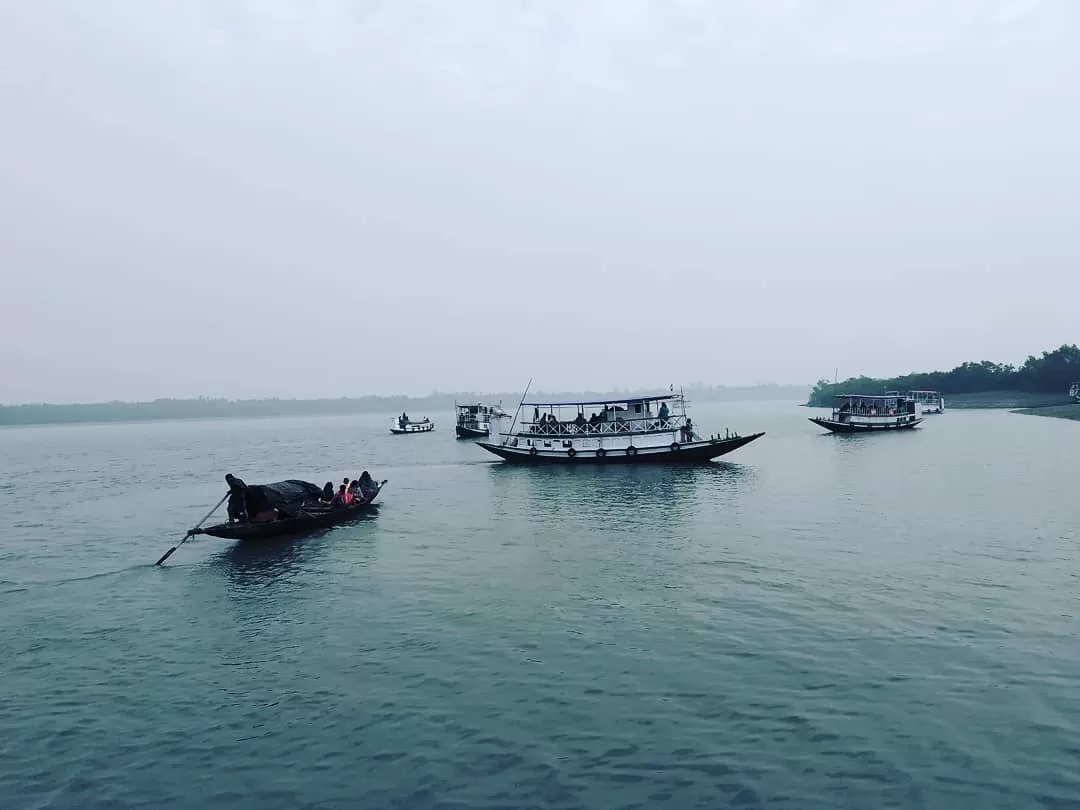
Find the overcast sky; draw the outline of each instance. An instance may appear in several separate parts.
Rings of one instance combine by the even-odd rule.
[[[325,396],[465,390],[562,389],[812,381],[816,378],[946,368],[968,359],[1009,361],[1080,338],[1080,5],[1073,0],[607,0],[352,0],[286,3],[275,0],[0,0],[0,402],[138,399],[162,396]]]

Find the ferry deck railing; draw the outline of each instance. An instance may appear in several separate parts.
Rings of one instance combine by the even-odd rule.
[[[663,419],[654,415],[639,418],[606,420],[593,423],[587,422],[519,422],[513,433],[521,435],[553,437],[582,436],[588,437],[638,434],[682,430],[690,420],[680,414],[672,414]]]
[[[876,408],[862,407],[860,408],[834,408],[832,413],[833,419],[840,420],[844,418],[853,416],[865,418],[885,418],[914,415],[914,409],[910,410],[904,407],[896,408]]]

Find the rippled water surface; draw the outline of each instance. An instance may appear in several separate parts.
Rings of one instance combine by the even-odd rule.
[[[435,414],[436,433],[394,438],[383,415],[0,429],[0,808],[200,807],[446,807],[1080,808],[1080,659],[1077,538],[1080,424],[997,412],[955,412],[929,418],[920,432],[869,437],[828,437],[806,421],[807,409],[782,404],[698,407],[694,419],[706,432],[768,430],[767,437],[706,468],[520,469],[491,462],[479,447],[453,439],[450,414]],[[252,482],[302,476],[320,484],[365,470],[389,481],[378,516],[301,541],[247,547],[209,538],[189,542],[162,568],[151,563],[221,496],[224,471]]]

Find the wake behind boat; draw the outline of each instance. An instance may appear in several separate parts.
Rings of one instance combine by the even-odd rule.
[[[763,432],[743,436],[728,433],[724,436],[701,436],[696,432],[682,393],[667,394],[611,400],[559,402],[523,402],[512,420],[509,415],[492,416],[489,440],[476,443],[481,447],[508,462],[532,464],[545,463],[699,463],[709,461],[739,448],[763,436]]]

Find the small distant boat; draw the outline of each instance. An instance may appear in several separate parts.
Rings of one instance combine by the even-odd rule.
[[[490,405],[482,403],[459,404],[455,402],[456,416],[456,435],[460,438],[482,438],[489,436],[491,416],[508,416],[499,405]]]
[[[918,402],[922,415],[931,414],[941,414],[945,412],[945,401],[943,396],[940,392],[931,390],[912,390],[903,394],[904,400]],[[900,391],[886,391],[884,396],[900,396]]]
[[[312,483],[295,479],[261,485],[247,485],[245,494],[250,510],[275,515],[273,520],[234,521],[190,530],[191,535],[207,535],[224,539],[247,540],[258,540],[305,533],[342,524],[376,510],[378,505],[373,502],[388,481],[372,482],[374,486],[348,506],[330,506],[319,501],[323,489]]]
[[[833,410],[830,418],[818,417],[811,417],[810,421],[834,433],[858,433],[913,429],[923,421],[918,402],[897,394],[882,396],[846,395],[837,395],[838,404]]]
[[[393,434],[406,434],[430,432],[434,430],[434,424],[426,417],[419,421],[413,421],[408,418],[407,414],[403,413],[402,415],[393,419],[391,424],[390,431]]]
[[[763,432],[742,436],[731,434],[704,437],[697,434],[682,393],[672,393],[611,400],[557,402],[522,402],[513,420],[509,414],[491,415],[490,440],[476,444],[507,462],[527,464],[556,463],[695,463],[706,462],[735,450],[763,436]]]
[[[1080,403],[1080,382],[1075,382],[1071,384],[1069,391],[1069,397],[1076,402]]]

